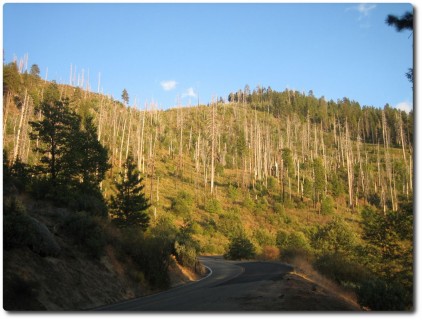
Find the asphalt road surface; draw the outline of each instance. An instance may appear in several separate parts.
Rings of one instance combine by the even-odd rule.
[[[252,294],[257,287],[265,281],[276,280],[292,270],[292,267],[281,263],[263,262],[239,262],[227,261],[217,257],[203,257],[199,259],[210,271],[207,276],[200,280],[189,284],[178,287],[156,294],[94,309],[98,311],[207,311],[241,311],[241,307],[237,302],[243,296]]]

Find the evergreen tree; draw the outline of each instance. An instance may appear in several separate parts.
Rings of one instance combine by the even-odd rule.
[[[386,22],[389,26],[393,26],[395,27],[397,32],[400,32],[404,30],[409,30],[413,31],[413,12],[406,12],[403,16],[399,18],[399,17],[392,15],[388,15],[386,21]],[[413,67],[408,69],[409,70],[406,74],[407,79],[411,82],[413,83],[414,79]]]
[[[32,76],[39,77],[40,73],[40,70],[38,65],[37,64],[33,64],[30,69],[30,73]]]
[[[129,95],[126,89],[123,89],[122,94],[122,99],[126,105],[129,103]]]
[[[73,165],[69,168],[74,172],[70,175],[77,180],[82,182],[83,185],[89,188],[97,188],[102,180],[104,180],[106,172],[110,168],[110,164],[108,162],[108,151],[98,140],[97,129],[94,124],[92,116],[87,116],[82,122],[82,129],[72,137],[74,150],[65,156],[68,163],[73,163]]]
[[[42,173],[46,174],[54,186],[58,180],[62,179],[66,180],[69,173],[68,170],[73,167],[73,159],[69,159],[69,154],[74,146],[74,141],[73,137],[78,133],[80,126],[80,117],[69,108],[67,99],[63,101],[57,100],[51,101],[45,101],[40,105],[40,110],[43,115],[43,119],[39,121],[33,121],[29,123],[32,127],[31,139],[35,140],[38,138],[42,143],[34,150],[43,154],[40,160],[41,164],[37,169]]]
[[[145,197],[145,194],[142,192],[144,187],[142,184],[143,179],[136,168],[132,156],[129,156],[125,162],[123,170],[120,174],[120,182],[116,181],[115,185],[117,189],[117,195],[111,198],[110,208],[110,212],[112,215],[112,222],[121,228],[134,227],[139,227],[144,231],[148,228],[150,219],[146,212],[150,205]]]
[[[14,93],[18,93],[21,84],[21,80],[17,65],[17,64],[13,62],[6,65],[3,65],[3,95],[10,91],[13,91]]]

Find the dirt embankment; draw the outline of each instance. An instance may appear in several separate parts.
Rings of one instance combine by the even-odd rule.
[[[289,273],[282,278],[274,281],[269,281],[259,286],[255,292],[239,299],[238,303],[241,305],[242,310],[249,311],[308,311],[361,311],[360,306],[350,298],[342,295],[331,289],[318,284],[300,274],[294,273]]]
[[[294,259],[291,265],[294,267],[293,271],[271,281],[267,281],[257,287],[253,293],[240,298],[238,302],[241,306],[242,310],[290,311],[363,311],[356,299],[355,293],[346,290],[318,273],[305,261],[301,259]]]

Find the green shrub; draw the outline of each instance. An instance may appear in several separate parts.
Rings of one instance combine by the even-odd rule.
[[[310,250],[310,247],[309,242],[307,238],[303,232],[299,231],[295,231],[295,232],[290,233],[288,237],[286,247],[292,249],[301,249],[306,251]]]
[[[323,215],[332,215],[334,212],[334,203],[332,198],[328,196],[327,196],[323,198],[321,202],[321,209],[320,213]]]
[[[188,217],[191,215],[194,205],[194,200],[192,196],[188,193],[185,191],[180,191],[172,202],[172,208],[173,212],[178,215],[184,217]]]
[[[151,287],[164,289],[169,287],[170,279],[168,273],[168,267],[170,263],[170,256],[174,250],[174,239],[173,230],[169,230],[165,227],[167,220],[161,218],[155,228],[150,229],[145,233],[138,228],[129,228],[125,229],[121,236],[117,238],[115,245],[117,245],[120,260],[125,260],[127,255],[140,271],[131,270],[132,278],[137,279],[136,281],[143,281],[146,279]]]
[[[404,288],[400,283],[387,281],[378,278],[374,278],[364,282],[359,288],[357,292],[359,304],[365,307],[369,307],[371,310],[378,311],[409,311],[413,310],[413,297],[412,293],[404,289]]]
[[[273,209],[275,213],[282,216],[285,215],[285,209],[283,205],[281,203],[277,202],[274,205]]]
[[[234,201],[236,200],[239,194],[239,189],[236,187],[232,185],[229,185],[228,190],[228,194],[231,200]]]
[[[356,243],[356,237],[354,233],[346,222],[340,218],[337,217],[323,226],[319,226],[316,231],[312,236],[312,244],[315,249],[324,253],[331,252],[343,252],[351,254],[352,251]]]
[[[143,242],[141,245],[141,255],[137,257],[137,264],[141,266],[149,283],[154,287],[163,289],[168,288],[170,284],[170,280],[168,272],[168,268],[170,264],[170,257],[174,250],[174,242],[161,237],[145,237]]]
[[[319,256],[314,262],[313,266],[318,272],[344,286],[349,286],[354,287],[358,286],[363,282],[370,278],[370,274],[367,268],[355,261],[353,261],[347,256],[343,254],[337,253],[330,253]]]
[[[287,247],[289,235],[289,233],[284,230],[279,230],[276,235],[276,244],[279,248],[283,248]]]
[[[222,208],[220,203],[217,199],[213,198],[212,198],[205,202],[205,210],[210,213],[218,214],[222,212]]]
[[[253,235],[258,244],[262,247],[267,245],[268,246],[272,246],[275,244],[275,240],[274,236],[264,229],[256,229],[255,231],[254,229]]]
[[[228,251],[225,253],[224,257],[227,259],[235,260],[250,259],[254,258],[255,254],[255,249],[251,241],[244,235],[232,239],[229,245]]]
[[[76,244],[80,246],[87,251],[88,254],[95,258],[99,258],[104,254],[104,250],[107,240],[105,232],[101,224],[99,219],[91,216],[85,212],[77,212],[79,213],[70,214],[66,217],[63,223],[64,232],[66,232],[73,239]]]
[[[174,249],[175,249],[175,253],[177,261],[183,266],[191,269],[194,270],[197,260],[197,249],[196,249],[194,244],[190,242],[180,243],[176,241]]]
[[[218,231],[219,231],[224,235],[229,238],[235,237],[240,235],[244,231],[240,215],[232,211],[227,212],[227,213],[220,215],[219,220],[217,224]]]

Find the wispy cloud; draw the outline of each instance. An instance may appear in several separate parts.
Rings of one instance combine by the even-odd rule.
[[[356,10],[360,13],[360,15],[359,19],[361,19],[368,16],[372,10],[376,8],[376,6],[375,4],[371,4],[361,3],[356,6]]]
[[[373,4],[361,3],[347,8],[346,7],[346,11],[357,11],[359,14],[358,19],[360,22],[360,26],[363,28],[369,28],[370,26],[369,21],[368,21],[372,10],[376,9],[376,4]]]
[[[413,110],[413,104],[407,101],[404,101],[399,103],[394,107],[397,109],[404,111],[408,113]]]
[[[177,84],[178,83],[174,80],[166,80],[168,81],[164,81],[160,82],[160,84],[163,89],[163,90],[168,91],[175,89],[175,88]]]
[[[197,95],[192,87],[189,88],[182,94],[182,98],[187,97],[191,97],[196,98],[197,96]]]

